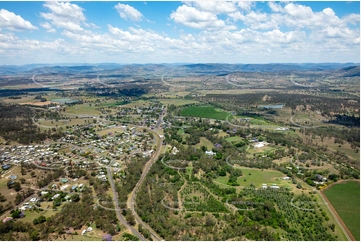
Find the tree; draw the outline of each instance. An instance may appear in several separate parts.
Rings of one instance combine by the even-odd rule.
[[[14,218],[15,219],[20,217],[21,211],[20,210],[16,210],[11,214],[12,218]]]
[[[74,202],[78,202],[80,199],[80,197],[78,193],[76,193],[71,196],[71,201]]]
[[[21,184],[19,182],[15,182],[13,185],[14,190],[16,191],[20,191],[21,189]]]
[[[30,232],[30,238],[34,241],[40,240],[39,239],[39,234],[36,230],[32,230],[34,231]]]
[[[129,209],[127,209],[126,215],[126,219],[129,224],[131,225],[135,225],[135,219],[134,215],[133,215],[131,210]]]
[[[15,204],[20,204],[23,199],[23,196],[19,193],[18,192],[15,198]]]

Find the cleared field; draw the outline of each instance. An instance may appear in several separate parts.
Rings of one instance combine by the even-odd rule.
[[[20,220],[23,222],[27,222],[32,223],[35,218],[37,218],[42,215],[46,217],[47,218],[51,216],[56,214],[59,211],[49,210],[51,209],[36,212],[38,211],[25,211],[25,217]],[[60,209],[58,206],[58,210],[60,211]],[[43,208],[46,206],[42,206]]]
[[[64,127],[68,126],[85,124],[85,120],[92,121],[92,119],[71,119],[71,121],[69,120],[60,120],[57,122],[54,120],[46,120],[38,121],[37,123],[41,125],[50,126],[56,127],[56,126],[60,127]]]
[[[18,104],[22,103],[33,102],[34,100],[34,96],[29,96],[31,97],[23,97],[20,99],[8,99],[10,98],[1,99],[6,103],[18,103]]]
[[[204,118],[209,118],[213,119],[226,120],[226,118],[229,114],[227,112],[219,111],[215,110],[215,108],[210,106],[192,106],[194,107],[190,107],[184,108],[181,112],[181,116],[199,117]]]
[[[233,136],[235,137],[229,137],[224,140],[226,140],[231,143],[234,142],[239,142],[243,140],[242,138],[238,136]]]
[[[102,135],[109,135],[107,134],[112,133],[114,134],[116,132],[122,132],[126,129],[125,128],[117,127],[118,128],[114,128],[106,129],[96,132],[97,134]]]
[[[329,200],[334,208],[345,224],[357,241],[361,240],[360,239],[360,183],[356,181],[350,181],[342,183],[336,184],[328,188],[323,191],[326,196]]]
[[[237,166],[235,167],[238,168],[242,170],[243,175],[237,179],[237,184],[238,182],[241,186],[246,187],[250,186],[251,182],[256,188],[258,188],[262,186],[262,184],[266,184],[269,186],[273,184],[290,188],[292,183],[293,182],[281,179],[286,176],[282,173],[278,171],[268,170],[262,170],[254,168],[250,168]],[[228,178],[225,183],[225,178],[219,177],[215,180],[226,185],[228,181]]]
[[[80,115],[99,115],[99,111],[96,110],[96,106],[95,108],[92,104],[92,106],[89,106],[89,104],[79,104],[81,105],[76,105],[68,107],[66,107],[66,112],[68,113]]]
[[[211,150],[213,147],[214,149],[214,147],[213,143],[206,138],[205,137],[201,137],[200,139],[200,143],[196,144],[195,147],[197,148],[201,148],[203,146],[207,147],[208,150]]]
[[[182,99],[156,99],[160,102],[165,105],[171,105],[180,106],[189,104],[200,103],[197,101]]]

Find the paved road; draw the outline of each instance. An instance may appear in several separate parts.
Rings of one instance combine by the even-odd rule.
[[[142,224],[142,226],[148,230],[152,236],[153,240],[157,240],[159,241],[163,239],[158,235],[156,233],[150,226],[142,221],[142,220],[135,211],[134,205],[135,203],[137,193],[149,170],[159,157],[162,146],[162,140],[156,132],[150,131],[154,134],[157,140],[157,150],[146,164],[143,169],[142,175],[141,176],[133,191],[132,191],[127,202],[127,206],[130,206],[131,208],[134,212],[135,217],[138,223]]]
[[[231,114],[229,114],[226,118],[226,123],[227,123],[232,126],[240,128],[250,128],[250,125],[249,127],[245,125],[244,126],[238,125],[237,125],[230,123],[228,119]]]
[[[153,133],[153,134],[156,139],[157,150],[155,152],[148,162],[145,165],[141,176],[135,187],[131,193],[129,197],[127,202],[127,206],[131,208],[134,212],[134,214],[135,218],[138,223],[142,224],[143,227],[149,231],[151,235],[153,240],[157,240],[159,241],[163,239],[147,224],[146,223],[145,224],[136,212],[134,207],[137,193],[148,172],[153,164],[156,162],[160,154],[162,147],[162,140],[158,134],[158,133],[147,128],[149,132]],[[160,116],[158,120],[157,125],[155,125],[157,131],[163,121],[163,118],[167,111],[165,108]]]
[[[108,177],[113,193],[115,204],[115,210],[118,220],[136,236],[142,241],[144,241],[146,240],[135,228],[128,224],[126,220],[123,217],[120,212],[121,211],[119,205],[118,196],[116,191],[115,186],[109,165],[107,168]]]

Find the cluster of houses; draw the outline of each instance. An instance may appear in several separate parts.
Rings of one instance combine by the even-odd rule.
[[[20,164],[21,162],[26,163],[32,162],[37,158],[43,157],[44,158],[49,158],[53,156],[58,155],[58,153],[53,151],[50,147],[50,145],[13,145],[11,146],[3,146],[0,150],[0,161],[1,163]],[[1,167],[5,170],[10,168],[9,164],[5,164]]]

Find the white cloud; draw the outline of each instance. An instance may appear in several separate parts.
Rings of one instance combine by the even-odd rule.
[[[171,13],[170,18],[177,24],[200,30],[190,33],[186,30],[177,28],[178,36],[143,28],[140,25],[136,27],[122,28],[108,24],[106,29],[102,29],[91,23],[87,23],[84,14],[84,10],[75,4],[50,2],[43,5],[49,11],[40,15],[47,20],[39,25],[49,32],[53,31],[57,28],[61,28],[62,39],[51,41],[45,41],[17,37],[14,33],[5,36],[0,30],[0,54],[7,57],[0,65],[32,58],[52,62],[101,62],[105,61],[142,63],[147,62],[237,62],[250,63],[283,62],[359,61],[360,42],[359,33],[359,14],[349,14],[339,18],[331,8],[326,8],[318,12],[302,4],[288,3],[267,3],[272,12],[257,9],[255,4],[250,2],[245,5],[235,2],[217,5],[211,3],[187,2],[180,6]],[[243,25],[242,29],[236,29],[235,25],[237,21],[241,21]],[[131,18],[129,14],[125,16],[134,22],[136,17]],[[140,19],[145,19],[142,14]]]
[[[271,1],[267,3],[269,4],[268,5],[273,12],[281,12],[283,10],[282,6]]]
[[[189,6],[185,5],[181,5],[183,6],[178,7],[176,11],[172,13],[171,12],[170,18],[174,20],[177,23],[184,25],[188,27],[199,29],[235,29],[235,26],[227,26],[225,22],[223,20],[219,19],[218,18],[216,14],[209,12],[201,11],[194,7]]]
[[[227,13],[231,13],[237,11],[237,9],[235,3],[236,2],[230,2],[212,1],[198,1],[194,2],[191,2],[191,6],[192,5],[201,11],[209,12],[211,13],[218,14]]]
[[[142,20],[143,19],[143,15],[138,10],[131,6],[130,5],[118,3],[119,4],[115,5],[115,8],[120,15],[120,17],[127,20],[128,19],[129,19],[134,22],[138,22]]]
[[[47,32],[54,33],[57,31],[52,27],[50,23],[46,22],[44,23],[42,23],[39,25],[47,30]]]
[[[254,2],[250,1],[241,1],[237,2],[238,7],[245,11],[249,12],[254,5]]]
[[[23,19],[20,15],[16,15],[16,14],[5,9],[1,9],[0,12],[0,28],[6,28],[10,30],[20,31],[25,30],[34,30],[38,28],[34,26],[28,21]]]
[[[58,28],[63,28],[67,30],[76,31],[81,31],[85,30],[81,26],[81,24],[85,24],[86,19],[83,13],[83,9],[76,4],[72,4],[68,2],[50,2],[46,2],[43,6],[51,12],[43,13],[39,13],[42,17],[50,21],[55,26]]]

